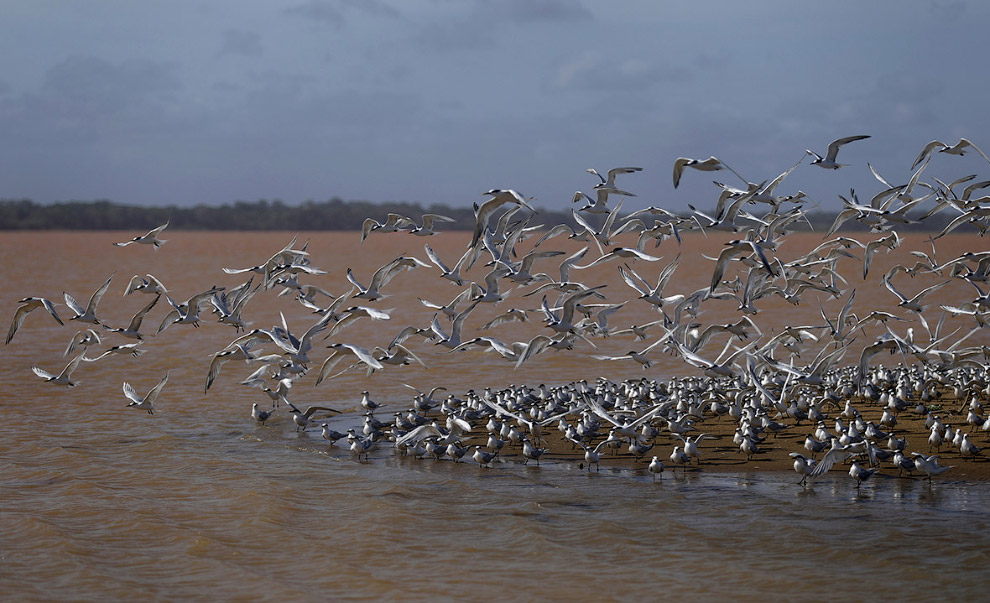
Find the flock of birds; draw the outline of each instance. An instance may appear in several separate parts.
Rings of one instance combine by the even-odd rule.
[[[719,184],[715,212],[680,215],[655,206],[621,215],[622,199],[637,196],[618,187],[617,179],[631,180],[641,167],[618,167],[596,176],[593,194],[574,193],[573,225],[533,223],[540,213],[517,191],[492,189],[475,209],[476,222],[467,247],[451,268],[427,242],[424,260],[407,254],[387,262],[367,280],[347,268],[350,291],[334,294],[318,281],[327,272],[312,264],[306,244],[295,249],[296,239],[263,262],[247,268],[224,268],[225,273],[250,275],[234,289],[212,286],[185,300],[174,300],[163,282],[151,274],[132,276],[123,295],[141,294],[149,299],[124,327],[108,327],[98,307],[114,276],[100,284],[85,306],[64,292],[68,317],[47,297],[26,297],[19,302],[5,341],[9,345],[32,311],[43,308],[54,321],[89,325],[72,335],[64,354],[72,360],[57,374],[34,366],[34,374],[53,385],[73,386],[78,367],[114,354],[141,355],[143,340],[167,330],[212,319],[235,328],[237,335],[204,366],[206,391],[232,359],[258,367],[240,382],[265,394],[264,402],[252,404],[251,416],[262,425],[276,413],[290,413],[298,431],[317,426],[331,444],[343,439],[358,458],[385,444],[411,456],[458,459],[468,455],[483,467],[492,464],[506,445],[538,464],[552,432],[575,450],[582,449],[589,470],[611,451],[639,458],[656,480],[667,461],[676,468],[700,461],[703,442],[717,438],[698,429],[725,416],[734,421],[733,445],[749,459],[768,448],[767,438],[805,423],[814,426],[802,449],[789,453],[804,484],[847,460],[858,486],[883,466],[933,477],[947,470],[933,451],[952,445],[963,459],[983,457],[964,429],[990,429],[981,401],[990,395],[990,376],[985,331],[990,310],[990,252],[969,252],[939,263],[935,241],[966,223],[985,233],[990,226],[990,196],[978,196],[990,183],[969,176],[949,182],[923,176],[933,157],[973,152],[990,159],[966,138],[951,146],[935,140],[921,150],[908,183],[892,185],[870,166],[883,189],[863,204],[852,190],[820,246],[786,262],[778,250],[795,224],[805,220],[806,193],[778,194],[777,189],[808,155],[819,168],[837,170],[840,148],[869,136],[851,136],[832,141],[823,157],[809,149],[796,164],[773,179],[751,183],[718,158],[675,160],[673,187],[691,170],[735,173],[742,186]],[[410,408],[383,422],[374,415],[379,406],[367,391],[362,393],[363,424],[341,434],[317,417],[339,412],[328,406],[297,407],[291,400],[294,383],[305,378],[320,383],[354,369],[371,374],[401,365],[427,365],[416,350],[424,346],[492,353],[517,367],[550,350],[596,349],[596,339],[630,337],[644,345],[618,356],[590,353],[597,361],[636,362],[646,371],[661,352],[679,357],[696,374],[667,380],[638,379],[470,390],[458,397],[440,387],[413,395]],[[410,270],[437,275],[458,293],[448,302],[420,300],[434,315],[427,324],[406,326],[372,349],[338,339],[357,320],[387,321],[391,316],[379,303],[395,276]],[[915,265],[894,265],[882,279],[901,312],[855,313],[855,291],[836,268],[840,259],[855,259],[865,280],[875,255],[893,250],[902,242],[896,228],[943,212],[953,216],[931,240],[932,254],[914,251]],[[649,251],[689,230],[735,232],[713,261],[710,284],[692,292],[667,291],[681,254],[668,261]],[[761,299],[776,295],[792,304],[813,304],[808,294],[846,300],[837,316],[828,315],[819,301],[821,324],[790,325],[776,333],[763,333],[756,321]],[[292,333],[285,318],[269,329],[252,327],[245,310],[259,291],[293,299],[315,318],[305,333]],[[383,222],[367,218],[359,240],[391,233],[428,237],[451,218],[428,213],[419,220],[391,213]],[[612,264],[630,290],[624,295],[578,278],[588,268]],[[896,437],[894,427],[901,412],[924,416],[930,436],[923,444]],[[530,288],[513,307],[497,313],[471,335],[466,322],[479,307],[496,307],[515,288]],[[145,396],[123,382],[127,406],[153,413],[168,379],[168,373]],[[528,341],[507,342],[489,334],[508,322],[542,324]],[[955,304],[931,302],[929,295],[954,281],[965,282],[973,295]],[[869,326],[882,331],[851,366],[841,364],[852,341]],[[703,323],[710,299],[738,303],[735,321]],[[623,307],[648,307],[656,319],[617,329]],[[942,279],[910,297],[902,292],[902,273]],[[161,246],[165,225],[117,245]],[[960,404],[966,425],[949,426],[937,413],[953,400]],[[833,234],[850,220],[869,227],[869,241]],[[586,244],[574,254],[549,248],[560,235]],[[144,320],[160,303],[168,311],[154,329],[145,328]],[[945,333],[946,316],[967,316],[967,326]],[[112,334],[130,341],[90,354]],[[665,437],[674,441],[673,453],[652,455]],[[891,368],[874,361],[884,351],[900,360]],[[707,346],[721,339],[721,354],[706,353]],[[485,266],[483,279],[471,280],[474,266]],[[863,418],[868,409],[881,415],[876,422]],[[536,238],[525,253],[517,244]],[[536,270],[554,261],[556,269]]]

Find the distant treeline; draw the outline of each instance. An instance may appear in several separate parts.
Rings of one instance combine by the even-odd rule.
[[[149,229],[166,222],[175,230],[279,230],[302,231],[337,230],[358,231],[368,216],[384,222],[388,213],[397,213],[419,221],[423,213],[440,214],[454,219],[455,223],[437,223],[438,230],[471,230],[474,226],[474,209],[469,207],[455,208],[437,204],[424,207],[418,203],[400,202],[375,203],[364,201],[343,201],[337,197],[323,202],[309,201],[298,204],[288,204],[279,200],[239,201],[218,206],[197,205],[190,207],[167,206],[161,207],[128,206],[106,200],[61,202],[42,204],[29,200],[0,200],[0,230],[134,230]],[[576,225],[569,211],[553,211],[540,209],[532,224],[551,226],[562,223]],[[939,214],[922,222],[898,226],[897,231],[920,231],[941,230],[951,217]],[[834,220],[835,212],[812,211],[806,214],[815,231],[826,231]],[[851,219],[842,226],[843,231],[867,230],[865,226]],[[789,224],[789,229],[800,230],[809,228],[806,221]],[[591,216],[588,221],[597,226],[603,219],[599,216]],[[651,216],[642,216],[644,223],[652,227]]]

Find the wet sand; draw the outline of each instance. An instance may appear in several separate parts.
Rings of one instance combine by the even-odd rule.
[[[808,419],[799,423],[786,416],[774,419],[787,427],[775,434],[765,433],[765,440],[759,444],[760,452],[747,457],[732,440],[738,423],[729,416],[717,417],[707,413],[695,420],[694,429],[684,435],[693,438],[703,433],[708,435],[699,442],[700,461],[692,458],[688,465],[674,465],[669,458],[675,446],[683,447],[683,442],[664,428],[652,442],[654,447],[640,457],[632,455],[625,444],[614,451],[602,450],[600,469],[611,468],[640,469],[645,472],[654,455],[664,463],[664,475],[681,471],[746,472],[773,471],[794,473],[792,451],[820,460],[824,453],[814,455],[804,448],[805,437],[815,432],[816,424]],[[990,480],[990,432],[980,431],[981,425],[966,425],[968,402],[943,397],[940,401],[931,403],[928,407],[943,423],[970,435],[970,441],[985,450],[976,457],[962,455],[958,447],[946,441],[938,450],[929,448],[928,439],[930,431],[926,424],[927,414],[917,414],[912,408],[895,414],[896,422],[892,430],[878,424],[885,409],[880,403],[854,398],[852,404],[866,422],[871,421],[882,430],[907,441],[903,453],[911,459],[911,452],[939,455],[939,465],[954,467],[932,479],[971,480]],[[554,425],[544,429],[542,447],[548,449],[541,458],[541,462],[570,462],[582,469],[594,471],[595,467],[586,466],[583,449],[564,438]],[[905,479],[928,479],[921,471],[899,473],[889,459],[880,461],[878,474]],[[506,443],[498,457],[503,462],[536,464],[522,455],[521,446]],[[849,421],[839,415],[843,409],[830,406],[826,411],[828,429],[834,433],[836,417],[848,426]],[[487,432],[475,429],[463,444],[484,446],[487,440]],[[848,472],[851,460],[831,467],[830,475]],[[593,441],[591,448],[606,437],[607,429],[603,426],[600,436]],[[887,441],[877,441],[880,450],[888,450]],[[864,466],[868,464],[865,454],[858,462]],[[462,462],[471,462],[469,453]]]

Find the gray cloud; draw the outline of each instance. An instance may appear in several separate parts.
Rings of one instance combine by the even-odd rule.
[[[260,57],[264,55],[264,48],[261,35],[257,32],[252,31],[234,30],[225,30],[222,35],[220,55],[238,55],[255,58]]]
[[[388,3],[378,0],[308,0],[307,2],[287,8],[284,12],[289,15],[296,16],[337,27],[341,27],[347,22],[351,15],[357,14],[375,18],[395,18],[400,16],[400,12]]]

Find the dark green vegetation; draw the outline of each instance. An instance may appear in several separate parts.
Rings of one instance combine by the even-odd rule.
[[[30,200],[0,200],[0,230],[123,230],[151,228],[167,221],[171,230],[284,230],[290,231],[323,230],[357,231],[368,216],[383,222],[390,211],[418,220],[423,213],[435,213],[453,218],[455,223],[438,225],[441,230],[473,230],[475,221],[473,207],[454,208],[443,205],[424,206],[417,203],[399,202],[374,203],[365,201],[343,201],[337,197],[326,201],[307,201],[297,204],[289,204],[279,200],[239,201],[218,206],[198,205],[190,207],[167,206],[161,207],[128,206],[107,200],[58,202],[44,205]],[[541,209],[531,224],[554,225],[564,223],[576,226],[569,210],[553,211]],[[952,218],[936,215],[924,221],[900,226],[901,231],[938,231]],[[835,213],[814,211],[806,213],[815,231],[826,231],[834,219]],[[851,220],[843,225],[843,231],[866,230],[865,226]],[[790,225],[793,230],[808,229],[807,221]],[[596,224],[600,221],[593,216],[588,219]]]

